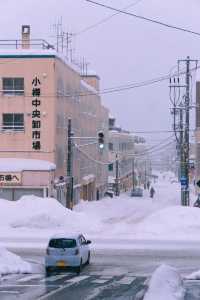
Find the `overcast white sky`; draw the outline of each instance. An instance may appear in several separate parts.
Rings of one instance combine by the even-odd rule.
[[[76,37],[76,56],[84,56],[90,63],[90,67],[95,70],[101,78],[101,88],[105,88],[134,82],[138,82],[168,74],[171,67],[176,64],[177,59],[185,58],[188,54],[195,59],[200,59],[200,37],[172,30],[124,15],[118,15],[105,23]],[[39,37],[47,39],[50,35],[50,27],[61,15],[63,19],[63,26],[66,31],[77,32],[109,15],[114,12],[93,5],[83,0],[1,0],[0,5],[1,16],[0,21],[0,39],[7,38],[20,38],[21,24],[31,24],[32,37]],[[103,96],[103,102],[117,119],[118,124],[131,131],[138,130],[171,129],[171,117],[169,113],[169,98],[168,81],[151,86]],[[129,11],[193,30],[200,32],[200,20],[199,16],[200,6],[200,0],[144,0],[132,7]],[[98,0],[99,2],[121,8],[137,1],[135,0]]]

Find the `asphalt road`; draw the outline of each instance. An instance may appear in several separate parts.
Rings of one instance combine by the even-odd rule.
[[[25,300],[33,299],[42,300],[62,300],[66,299],[73,300],[77,299],[90,300],[106,299],[129,300],[133,299],[138,300],[142,300],[144,294],[147,288],[149,279],[153,271],[162,263],[168,264],[177,268],[181,273],[184,276],[200,268],[200,252],[189,250],[185,251],[151,250],[138,251],[134,250],[103,250],[93,251],[91,265],[84,268],[82,273],[78,276],[71,271],[64,274],[53,274],[49,277],[45,277],[43,261],[44,257],[44,253],[40,251],[31,253],[31,251],[21,249],[16,252],[29,261],[33,263],[34,269],[34,274],[14,275],[5,276],[0,283],[0,300],[14,300],[18,299]],[[185,285],[187,289],[185,300],[200,300],[200,281],[185,281]]]

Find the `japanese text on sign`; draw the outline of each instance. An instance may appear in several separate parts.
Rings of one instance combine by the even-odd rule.
[[[20,185],[21,183],[21,173],[0,173],[0,185]]]
[[[41,148],[41,130],[40,132],[41,126],[41,110],[40,112],[41,101],[40,97],[41,91],[41,83],[38,77],[36,75],[32,82],[32,98],[33,96],[32,103],[32,149],[36,150],[40,150]]]

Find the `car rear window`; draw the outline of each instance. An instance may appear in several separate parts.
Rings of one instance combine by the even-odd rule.
[[[76,240],[74,239],[65,239],[61,238],[63,239],[51,239],[49,243],[49,247],[54,248],[72,248],[76,247]]]

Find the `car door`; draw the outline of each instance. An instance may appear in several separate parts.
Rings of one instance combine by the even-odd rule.
[[[87,263],[86,262],[88,258],[88,246],[86,242],[86,240],[82,234],[81,237],[81,245],[83,253],[83,263]]]

